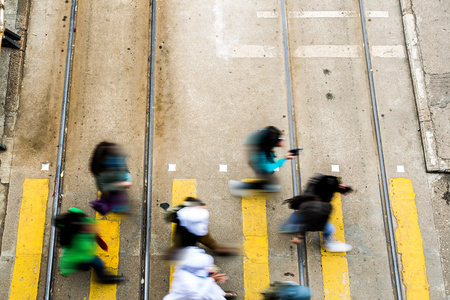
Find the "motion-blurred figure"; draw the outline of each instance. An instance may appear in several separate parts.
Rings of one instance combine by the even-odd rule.
[[[311,289],[309,287],[298,285],[294,282],[275,282],[269,285],[271,286],[261,293],[264,297],[264,300],[310,300],[312,295]]]
[[[250,165],[255,172],[258,179],[254,182],[240,182],[231,180],[229,183],[231,193],[236,196],[246,196],[253,191],[254,192],[278,192],[281,187],[274,174],[275,170],[279,168],[284,164],[286,160],[296,158],[299,149],[292,150],[286,154],[283,158],[276,160],[275,148],[284,146],[285,142],[282,136],[282,132],[277,128],[273,126],[269,126],[263,129],[262,129],[248,137],[245,142],[247,149]]]
[[[290,208],[296,210],[279,229],[281,233],[299,233],[292,240],[293,243],[300,243],[304,236],[306,231],[321,231],[323,234],[323,244],[326,250],[330,252],[344,252],[349,251],[353,248],[350,245],[334,240],[335,227],[328,220],[332,210],[331,200],[335,192],[346,194],[352,191],[350,187],[339,183],[338,177],[319,174],[310,179],[303,194],[284,201],[283,204],[288,203]]]
[[[213,250],[218,255],[237,255],[237,249],[233,247],[220,246],[210,234],[208,230],[209,220],[209,212],[205,203],[196,198],[191,197],[187,197],[181,205],[170,208],[165,212],[165,220],[176,224],[173,241],[174,244],[170,251],[169,255],[171,259],[176,259],[177,250],[192,246],[197,246],[198,242]]]
[[[105,251],[109,250],[106,243],[102,240],[97,231],[94,220],[90,218],[81,210],[77,208],[70,208],[66,213],[55,217],[54,224],[58,229],[58,236],[59,242],[63,250],[63,254],[60,261],[60,266],[62,275],[67,276],[77,271],[82,270],[87,271],[92,267],[100,282],[109,284],[124,280],[124,277],[107,274],[105,270],[104,264],[100,258],[96,255],[97,251],[97,244]]]
[[[176,267],[171,285],[170,293],[163,298],[163,300],[208,300],[231,299],[236,299],[237,294],[233,292],[226,292],[222,290],[218,284],[225,282],[228,279],[224,273],[219,273],[213,264],[214,262],[213,257],[207,254],[203,250],[196,247],[188,247],[183,250],[182,258]]]
[[[90,203],[95,210],[104,215],[111,211],[121,213],[126,213],[129,209],[129,203],[127,190],[131,185],[131,177],[126,162],[126,156],[123,150],[119,145],[107,142],[102,142],[97,145],[92,156],[90,168],[92,173],[95,177],[97,187],[101,194],[100,198]]]

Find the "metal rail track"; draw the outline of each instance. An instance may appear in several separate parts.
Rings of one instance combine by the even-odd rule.
[[[386,232],[386,242],[393,280],[393,285],[395,292],[395,297],[399,300],[403,299],[398,261],[397,256],[397,250],[395,240],[390,202],[388,188],[381,137],[375,92],[369,48],[366,25],[365,24],[364,9],[362,0],[358,0],[360,11],[360,19],[362,26],[362,31],[364,42],[365,57],[372,104],[373,123],[376,137],[379,165],[381,174],[380,191],[380,195],[384,218],[384,224]],[[286,82],[290,136],[290,143],[291,147],[296,147],[297,143],[293,123],[295,122],[293,114],[293,108],[291,92],[291,75],[289,62],[288,31],[288,20],[286,17],[286,11],[285,0],[281,0],[281,11],[283,31],[284,59]],[[300,281],[301,285],[308,285],[308,275],[306,241],[298,245],[298,262]],[[299,194],[297,186],[298,184],[301,194],[301,173],[300,162],[297,166],[295,161],[291,161],[292,167],[294,197]]]
[[[142,205],[144,213],[142,218],[143,228],[141,254],[141,277],[143,284],[140,291],[140,299],[149,300],[150,253],[151,201],[153,126],[154,80],[156,25],[156,0],[152,0],[151,9],[151,33],[150,40],[151,58],[149,64],[150,69],[149,78],[149,90],[146,125],[146,143],[145,148],[143,194]],[[359,0],[361,22],[364,40],[365,55],[372,102],[373,117],[381,175],[380,190],[387,237],[388,252],[392,270],[393,282],[397,299],[403,299],[401,287],[397,253],[393,230],[393,225],[389,199],[381,138],[373,79],[371,71],[371,63],[362,0]],[[64,173],[67,125],[67,118],[69,98],[72,57],[74,24],[76,17],[76,0],[72,0],[68,40],[63,101],[61,116],[59,143],[52,214],[52,218],[60,213],[64,189]],[[281,9],[283,32],[284,60],[289,120],[289,139],[291,147],[296,147],[297,143],[294,125],[294,117],[291,90],[291,75],[289,62],[288,31],[288,20],[286,16],[286,9],[285,0],[281,0]],[[52,225],[50,236],[45,293],[43,297],[47,300],[53,299],[52,289],[54,276],[56,247],[55,243],[56,235],[55,229]],[[298,247],[298,264],[300,276],[300,284],[308,286],[308,274],[306,244],[302,243]],[[291,161],[293,184],[293,192],[295,196],[301,193],[301,172],[300,163],[293,160]]]
[[[149,94],[147,107],[146,132],[146,139],[144,161],[144,165],[142,209],[143,209],[142,222],[143,226],[141,250],[141,278],[145,281],[139,293],[139,299],[148,299],[150,262],[149,254],[150,248],[151,202],[152,143],[153,139],[153,102],[154,62],[156,1],[154,0],[150,8],[152,17],[151,22],[151,55],[149,81]],[[55,184],[55,188],[53,198],[52,219],[61,212],[61,207],[63,202],[65,161],[69,105],[70,83],[72,68],[74,33],[74,29],[76,20],[77,4],[77,0],[72,0],[65,71],[63,98],[61,116]],[[54,226],[51,226],[48,255],[44,300],[54,299],[53,289],[56,265],[55,261],[57,252],[56,237],[56,230]]]
[[[64,84],[64,88],[60,128],[58,150],[55,185],[53,199],[52,220],[61,210],[61,204],[63,200],[64,180],[65,151],[66,147],[67,132],[68,100],[70,85],[70,80],[72,60],[73,38],[76,6],[77,0],[72,0],[67,51]],[[46,281],[44,300],[54,299],[52,291],[54,275],[54,264],[56,249],[56,228],[51,225],[51,230],[49,244],[48,259]]]

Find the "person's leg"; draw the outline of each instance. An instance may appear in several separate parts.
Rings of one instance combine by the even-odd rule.
[[[129,203],[128,194],[126,190],[122,190],[120,191],[116,191],[111,193],[110,201],[111,205],[111,209],[113,212],[117,212],[122,213],[127,212],[130,208]]]
[[[204,236],[199,236],[197,241],[206,246],[212,250],[218,255],[226,256],[231,255],[236,255],[238,250],[234,247],[229,247],[220,245],[212,236],[209,232]]]
[[[95,256],[95,257],[89,264],[94,270],[95,273],[101,283],[108,284],[113,284],[118,283],[126,279],[122,276],[113,275],[109,274],[106,273],[104,264],[102,260],[97,256]]]
[[[336,230],[335,226],[332,223],[328,222],[327,222],[322,232],[323,233],[323,237],[324,241],[327,241],[331,239],[333,234]]]
[[[103,278],[105,275],[105,269],[103,261],[97,256],[95,256],[95,257],[89,264],[94,270],[94,271],[99,278]]]
[[[323,234],[323,245],[327,251],[332,252],[346,252],[351,250],[352,246],[342,242],[334,240],[333,237],[334,233],[336,230],[334,225],[329,222],[327,222],[322,232]]]
[[[199,242],[209,248],[213,250],[219,247],[219,245],[216,240],[212,237],[212,236],[209,232],[204,236],[199,236],[198,239]]]
[[[288,218],[280,227],[279,230],[280,233],[294,233],[299,231],[303,218],[301,214],[297,211],[294,211]]]

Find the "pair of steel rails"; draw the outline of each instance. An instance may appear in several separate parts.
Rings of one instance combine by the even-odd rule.
[[[144,177],[143,206],[145,212],[143,216],[143,235],[144,239],[141,249],[142,264],[141,269],[141,276],[143,283],[140,293],[140,298],[145,300],[149,299],[150,252],[151,200],[152,165],[153,119],[155,51],[156,27],[156,0],[152,0],[151,9],[151,29],[150,46],[151,52],[148,100],[147,108],[145,157],[144,166],[146,173]],[[380,182],[380,191],[385,222],[387,244],[396,299],[403,299],[394,233],[386,174],[377,107],[370,55],[362,0],[359,0],[360,13],[364,42],[365,55],[372,105],[373,121],[376,138],[381,177]],[[60,213],[64,186],[64,180],[61,175],[65,165],[65,158],[68,104],[70,89],[70,82],[74,33],[74,26],[76,15],[76,0],[72,0],[65,72],[64,83],[64,91],[61,118],[56,174],[52,213],[53,217]],[[286,9],[285,0],[280,0],[283,30],[284,57],[287,99],[289,112],[289,133],[290,146],[295,148],[298,143],[295,133],[293,115],[291,76],[289,60],[288,33],[288,21],[286,17]],[[55,267],[56,239],[55,227],[51,227],[45,293],[44,299],[48,300],[53,298],[52,287]],[[306,245],[304,243],[297,245],[300,285],[308,285],[308,274]],[[298,160],[291,161],[294,196],[301,194],[301,169]]]

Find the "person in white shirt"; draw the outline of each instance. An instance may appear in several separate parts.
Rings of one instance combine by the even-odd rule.
[[[171,285],[170,293],[163,298],[163,300],[213,300],[236,299],[237,294],[233,292],[227,292],[223,291],[219,284],[224,282],[228,279],[224,273],[219,273],[213,266],[214,261],[212,256],[206,254],[204,250],[197,247],[188,247],[183,250],[182,258],[175,268]]]

